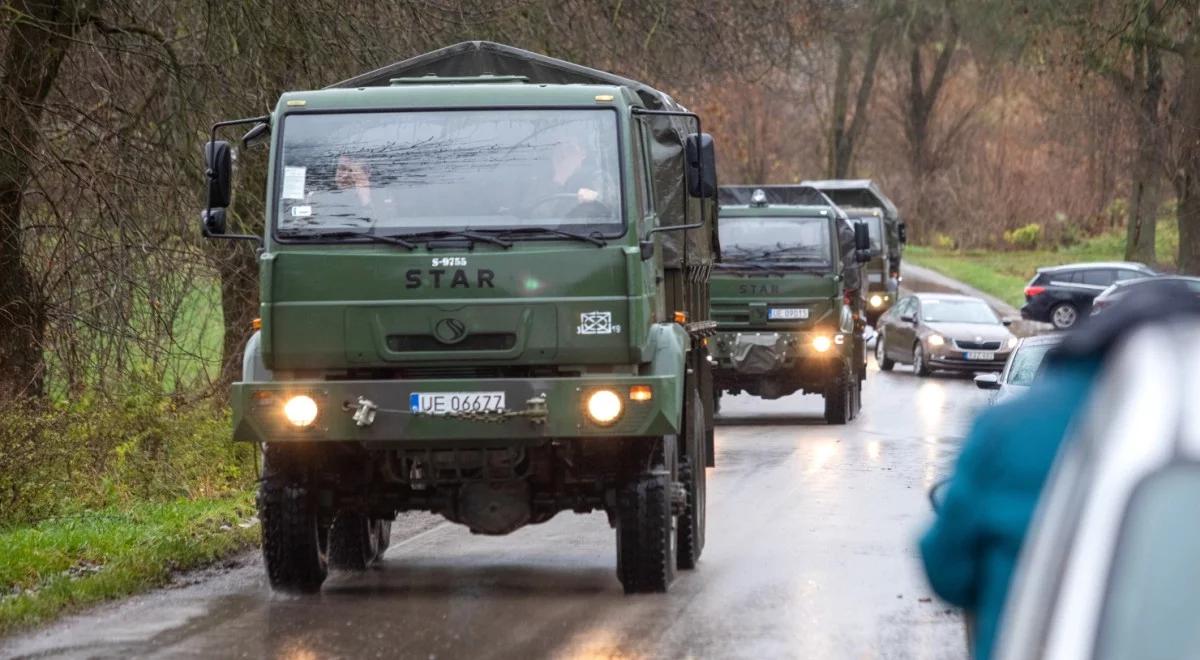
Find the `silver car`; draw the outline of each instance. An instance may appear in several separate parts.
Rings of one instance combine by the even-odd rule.
[[[995,404],[1013,397],[1027,390],[1039,373],[1047,353],[1062,341],[1062,334],[1049,334],[1022,339],[1014,350],[1001,373],[985,373],[977,375],[973,381],[981,389],[994,391],[989,400],[989,404]]]
[[[1045,487],[1018,562],[993,656],[1002,660],[1167,659],[1200,658],[1200,484],[1200,388],[1194,384],[1200,369],[1200,321],[1190,320],[1142,327],[1129,335],[1106,358],[1104,372],[1099,376]]]

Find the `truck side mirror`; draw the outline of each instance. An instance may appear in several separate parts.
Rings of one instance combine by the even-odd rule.
[[[202,228],[204,236],[221,236],[225,234],[227,230],[227,212],[225,208],[213,208],[201,211],[202,221]]]
[[[205,146],[204,150],[206,173],[208,183],[207,204],[208,209],[224,208],[228,207],[231,201],[232,175],[232,150],[230,144],[225,141],[209,141]]]
[[[907,227],[906,223],[900,222],[898,228],[898,233],[901,244],[906,244],[908,241],[907,231]]]
[[[860,250],[869,250],[871,246],[870,241],[869,230],[867,224],[862,222],[857,222],[854,226],[855,249]]]
[[[688,190],[691,196],[704,199],[716,198],[718,189],[715,156],[715,146],[712,136],[706,133],[693,133],[686,138],[685,153],[687,166],[686,170]]]

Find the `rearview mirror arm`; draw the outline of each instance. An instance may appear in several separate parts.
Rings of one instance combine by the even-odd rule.
[[[214,123],[210,130],[210,142],[216,142],[218,129],[226,127],[248,124],[269,124],[271,118],[270,114],[256,117],[228,120]],[[205,226],[201,231],[205,238],[214,239],[255,241],[261,251],[264,247],[263,236],[248,234],[211,234]],[[213,209],[208,191],[208,186],[206,186],[206,199],[204,216],[207,217],[212,213]],[[206,179],[211,180],[215,178],[216,173],[206,165],[205,174]]]

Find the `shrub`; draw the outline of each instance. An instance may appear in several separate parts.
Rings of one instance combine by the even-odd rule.
[[[949,235],[943,233],[939,233],[935,235],[934,246],[940,249],[954,249],[956,245],[956,241]]]
[[[1004,238],[1007,243],[1014,248],[1028,250],[1036,249],[1040,240],[1042,230],[1040,225],[1036,223],[1031,223],[1024,226],[1004,233]]]
[[[107,397],[89,393],[65,402],[16,401],[0,403],[0,528],[83,510],[127,504],[132,501],[164,501],[181,497],[190,498],[216,496],[249,486],[255,477],[252,446],[230,441],[228,415],[207,401],[187,403],[162,393],[158,386],[128,386],[120,395]]]

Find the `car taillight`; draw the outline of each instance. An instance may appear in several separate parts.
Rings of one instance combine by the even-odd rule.
[[[1024,292],[1026,297],[1031,298],[1039,295],[1045,291],[1045,287],[1041,286],[1028,286]]]

